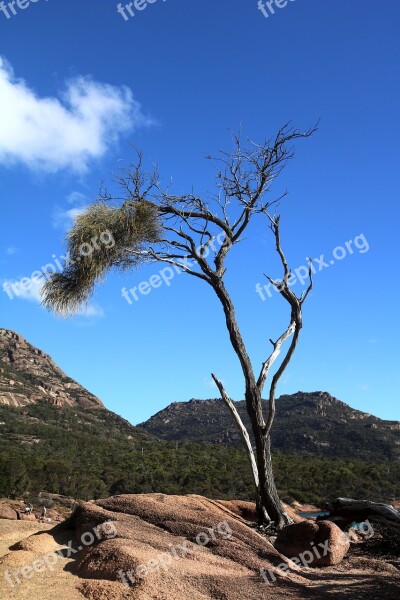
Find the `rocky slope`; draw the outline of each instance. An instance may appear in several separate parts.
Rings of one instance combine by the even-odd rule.
[[[63,407],[104,408],[102,402],[75,381],[67,376],[53,361],[49,356],[26,341],[21,335],[6,329],[0,329],[0,404],[16,407],[24,406],[35,403],[40,400],[44,400],[50,404]]]
[[[0,521],[0,540],[9,540],[9,552],[0,557],[0,598],[11,600],[41,599],[88,600],[187,600],[249,600],[298,600],[316,598],[323,600],[373,600],[378,597],[384,600],[397,600],[400,581],[397,563],[360,544],[353,544],[343,562],[335,566],[309,568],[294,556],[297,564],[279,553],[273,545],[274,538],[262,536],[246,522],[248,507],[246,502],[246,515],[242,518],[241,503],[213,501],[199,495],[183,496],[156,494],[115,496],[98,502],[82,503],[68,520],[54,529],[26,537],[19,529],[23,522]],[[275,584],[266,575],[276,578]],[[43,560],[50,566],[42,568]]]
[[[400,459],[400,422],[386,421],[354,409],[325,392],[317,392],[311,393],[299,392],[292,395],[281,396],[277,402],[277,414],[272,434],[273,444],[275,448],[285,452],[307,452],[329,457],[358,457],[368,459]],[[241,446],[241,441],[236,426],[224,403],[220,399],[206,400],[192,400],[186,403],[173,403],[139,426],[160,438],[179,441],[183,440],[202,441],[230,446]],[[244,401],[239,401],[236,406],[245,424],[249,424]],[[265,403],[265,415],[267,412],[267,403]]]
[[[157,448],[166,442],[156,440],[146,432],[136,428],[123,418],[106,409],[100,400],[64,373],[49,356],[26,341],[20,334],[0,328],[0,495],[35,493],[44,489],[51,492],[73,494],[75,487],[80,498],[102,493],[106,486],[103,480],[118,480],[123,466],[115,467],[117,463],[123,463],[123,457],[127,457],[125,469],[129,461],[128,457],[149,446]]]

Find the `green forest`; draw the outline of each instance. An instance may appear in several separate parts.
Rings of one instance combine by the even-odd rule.
[[[42,491],[61,494],[86,500],[124,493],[141,493],[160,492],[172,494],[199,494],[214,498],[252,500],[254,495],[247,458],[242,449],[188,442],[169,442],[158,439],[112,413],[96,410],[60,409],[43,402],[23,408],[0,407],[0,496],[10,497],[34,495]],[[341,495],[387,502],[400,496],[400,462],[385,460],[372,462],[354,458],[336,459],[307,454],[274,452],[274,463],[277,483],[282,499],[320,504]]]

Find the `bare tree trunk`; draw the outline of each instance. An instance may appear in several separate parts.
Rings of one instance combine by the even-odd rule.
[[[263,414],[261,394],[255,378],[253,368],[237,323],[234,307],[228,292],[220,279],[214,279],[213,287],[222,304],[232,345],[240,361],[245,380],[245,398],[247,411],[249,416],[255,441],[255,451],[258,472],[259,484],[256,490],[257,509],[259,524],[268,525],[272,522],[279,529],[293,522],[285,511],[278,494],[273,473],[270,440]],[[251,463],[252,457],[245,443],[246,451]]]
[[[251,422],[255,442],[257,463],[258,467],[259,482],[260,510],[258,507],[258,516],[260,524],[265,524],[265,512],[269,517],[269,521],[274,523],[275,527],[280,529],[289,524],[293,523],[292,519],[288,516],[279,497],[274,478],[271,451],[270,436],[265,434],[265,422],[259,422],[256,415],[252,409],[253,405],[258,402],[261,406],[262,400],[257,388],[246,392],[246,401]]]
[[[258,518],[259,524],[265,524],[271,522],[271,518],[266,510],[260,491],[260,482],[258,466],[256,458],[248,432],[234,404],[226,392],[221,381],[218,380],[216,376],[213,373],[212,376],[220,392],[222,398],[228,407],[237,425],[240,434],[249,460],[255,488],[255,494]]]

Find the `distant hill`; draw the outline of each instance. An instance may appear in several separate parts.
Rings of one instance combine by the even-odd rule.
[[[226,409],[220,400],[198,401],[172,405],[154,417],[142,427],[136,427],[104,407],[100,400],[62,372],[50,357],[24,340],[18,333],[0,328],[0,496],[33,498],[41,491],[84,499],[98,498],[121,493],[140,493],[199,494],[214,498],[253,500],[253,486],[247,459]],[[324,500],[346,495],[380,501],[393,501],[400,498],[400,462],[389,459],[398,456],[399,424],[381,421],[353,410],[325,394],[296,396],[279,403],[277,427],[285,453],[275,451],[274,456],[275,473],[279,491],[286,500],[320,503]],[[243,413],[243,402],[238,407]]]
[[[277,401],[277,412],[272,434],[273,447],[285,453],[293,452],[310,453],[325,457],[375,459],[400,459],[400,422],[386,421],[354,409],[325,392],[317,392],[311,393],[299,392],[292,395],[283,395]],[[173,441],[189,440],[194,441],[204,441],[214,444],[228,446],[241,446],[241,441],[237,428],[226,406],[220,399],[204,400],[193,399],[188,402],[174,403],[139,425],[144,430],[160,438]],[[244,400],[234,403],[245,424],[249,426]],[[265,414],[267,414],[267,403],[265,402]]]
[[[169,445],[142,430],[135,427],[121,417],[106,409],[99,399],[63,372],[46,353],[27,342],[20,334],[6,329],[0,329],[0,495],[43,490],[86,498],[108,493],[106,485],[111,486],[119,480],[129,480],[130,474],[126,472],[133,455],[136,459],[150,448],[157,450]]]

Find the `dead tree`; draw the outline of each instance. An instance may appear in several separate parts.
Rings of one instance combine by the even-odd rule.
[[[112,231],[125,232],[114,237],[117,245],[105,255],[94,253],[83,274],[84,261],[77,261],[70,273],[56,275],[45,285],[44,301],[52,310],[67,311],[87,297],[97,281],[113,266],[127,268],[145,260],[166,263],[207,283],[221,302],[231,343],[239,361],[243,373],[246,405],[255,444],[254,451],[248,433],[220,380],[213,374],[213,378],[240,431],[251,466],[255,487],[259,523],[266,525],[274,524],[278,530],[291,522],[279,498],[274,479],[271,454],[270,434],[275,414],[275,399],[277,386],[295,351],[302,326],[302,306],[312,287],[311,267],[309,288],[299,298],[290,288],[291,272],[281,244],[279,216],[274,212],[280,198],[270,198],[270,185],[293,155],[292,141],[311,136],[315,129],[303,133],[285,125],[272,140],[267,139],[261,145],[249,141],[243,146],[240,136],[233,136],[234,150],[209,159],[216,161],[217,194],[204,198],[194,194],[176,196],[160,186],[157,170],[147,174],[143,171],[141,154],[136,163],[120,173],[117,180],[123,191],[123,197],[118,199],[104,192],[99,201],[99,209],[78,217],[75,227],[69,237],[71,256],[77,250],[73,245],[94,233],[90,223],[95,222],[97,228],[106,225]],[[283,270],[282,282],[268,278],[289,306],[290,314],[289,324],[277,340],[272,341],[272,351],[256,374],[237,320],[234,303],[225,284],[227,256],[237,247],[255,218],[265,219],[273,234],[276,248]],[[290,343],[270,383],[268,399],[268,417],[264,419],[262,394],[271,369],[289,338]],[[140,227],[131,226],[130,230],[131,240],[125,234],[126,226],[115,227],[118,220],[115,210],[121,211],[121,223],[129,211],[139,224],[144,220],[142,240],[139,233]],[[104,204],[120,202],[108,221],[104,216]],[[159,234],[151,224],[153,217],[159,222]]]
[[[334,521],[338,519],[342,522],[349,524],[353,522],[362,522],[368,520],[372,522],[381,523],[390,528],[400,529],[400,511],[390,505],[382,503],[377,503],[369,501],[344,498],[339,498],[327,505],[330,512],[328,519]]]

